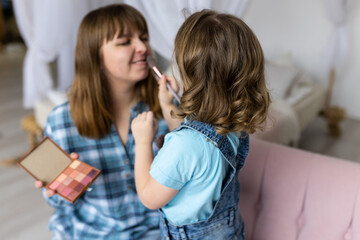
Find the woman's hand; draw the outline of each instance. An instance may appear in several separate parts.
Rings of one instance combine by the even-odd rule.
[[[163,74],[158,82],[159,86],[159,99],[160,105],[165,106],[172,105],[173,103],[174,96],[171,93],[167,88],[166,83],[169,83],[170,85],[176,93],[179,91],[179,87],[177,82],[175,78],[173,77],[167,76],[164,74]]]
[[[46,195],[49,197],[50,197],[54,196],[56,192],[55,191],[51,189],[47,189],[46,191]],[[43,187],[44,187],[44,183],[43,182],[39,180],[40,181],[36,181],[35,183],[35,187],[39,189]]]
[[[55,191],[51,189],[47,189],[46,191],[46,195],[49,197],[50,197],[54,196],[56,192]],[[43,187],[44,187],[44,183],[41,181],[39,180],[35,182],[35,187],[39,189]],[[79,155],[76,153],[71,153],[70,156],[72,160],[75,160],[79,158]]]
[[[153,141],[158,129],[157,123],[155,119],[154,120],[154,116],[153,112],[149,111],[150,112],[145,112],[141,113],[132,121],[131,128],[135,140],[135,144],[152,144]]]

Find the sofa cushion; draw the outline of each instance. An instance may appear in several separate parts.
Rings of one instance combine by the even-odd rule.
[[[240,208],[245,222],[247,239],[286,240],[311,240],[324,239],[328,240],[349,239],[360,239],[360,164],[344,160],[313,153],[263,141],[255,138],[250,138],[250,152],[243,169],[240,173],[239,177],[242,188],[240,195]]]

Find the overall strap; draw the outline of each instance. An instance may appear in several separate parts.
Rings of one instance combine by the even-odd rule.
[[[184,128],[192,129],[193,130],[199,132],[205,136],[207,140],[212,142],[214,146],[218,148],[232,167],[234,169],[238,169],[237,166],[238,165],[237,160],[238,160],[234,153],[233,148],[230,142],[227,137],[228,136],[223,136],[217,133],[214,127],[210,124],[209,124],[194,120],[189,120],[182,122],[178,128],[176,130],[178,131]]]
[[[236,161],[238,163],[237,168],[237,170],[240,170],[244,165],[246,157],[247,158],[249,151],[249,134],[245,133],[244,135],[243,133],[239,139],[239,145],[237,150]]]

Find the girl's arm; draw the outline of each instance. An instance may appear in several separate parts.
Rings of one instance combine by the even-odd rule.
[[[157,132],[156,123],[152,112],[145,112],[138,115],[132,122],[131,127],[135,141],[135,182],[138,195],[142,203],[149,209],[158,209],[165,205],[176,195],[178,191],[164,186],[157,182],[149,173],[153,158],[152,143],[156,133]]]
[[[166,82],[169,82],[170,85],[174,90],[176,92],[180,91],[177,83],[174,77],[170,77],[163,74],[158,83],[159,83],[159,98],[160,104],[165,121],[166,120],[168,127],[170,131],[176,129],[183,120],[182,119],[172,118],[170,114],[172,110],[174,113],[178,113],[179,111],[178,107],[173,103],[174,98],[173,96],[167,88],[166,86]]]

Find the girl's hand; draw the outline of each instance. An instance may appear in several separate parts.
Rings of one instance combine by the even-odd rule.
[[[153,112],[149,111],[150,112],[145,112],[141,113],[132,121],[131,128],[135,140],[135,144],[152,144],[154,138],[157,132],[158,128],[156,120],[154,118]]]
[[[179,87],[177,82],[175,78],[173,77],[167,76],[164,74],[163,74],[158,82],[159,86],[159,97],[160,105],[164,106],[173,104],[173,101],[174,97],[171,93],[167,88],[166,83],[168,82],[173,89],[176,93],[179,91]]]
[[[56,192],[55,191],[51,189],[47,189],[46,191],[46,195],[49,197],[50,197],[54,196]],[[39,180],[35,182],[35,187],[39,189],[43,187],[44,187],[44,183],[41,181]],[[72,160],[75,160],[79,158],[79,155],[76,153],[71,153],[70,156]]]

